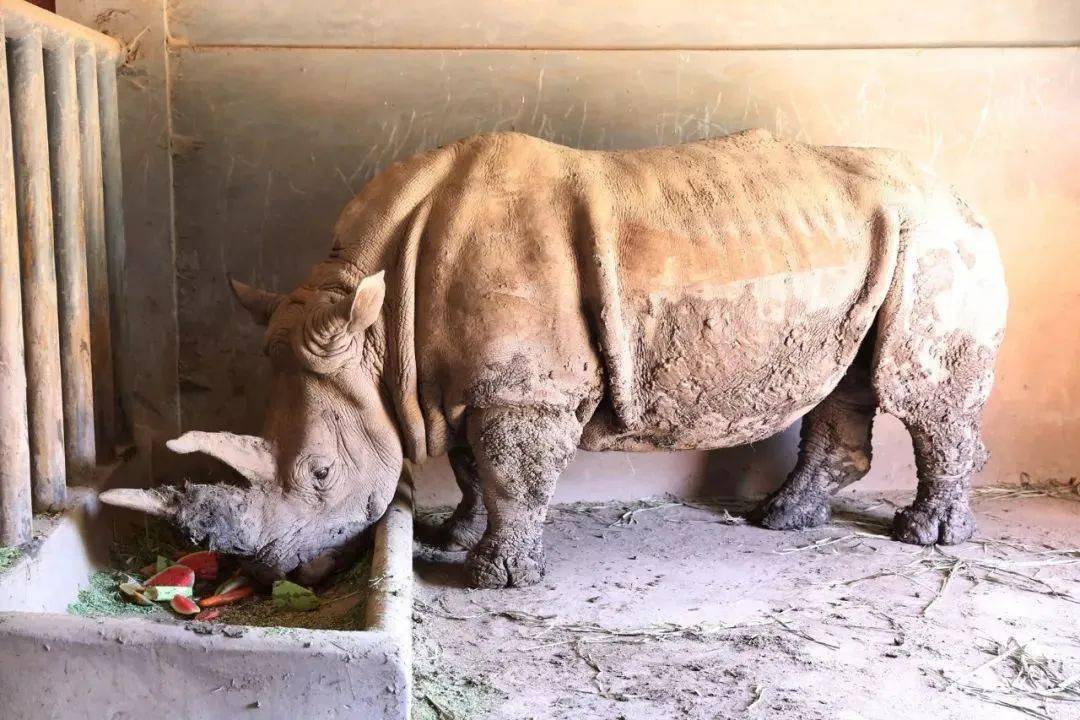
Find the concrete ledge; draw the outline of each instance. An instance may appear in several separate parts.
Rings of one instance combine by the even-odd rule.
[[[86,488],[73,487],[68,490],[68,508],[63,515],[52,517],[39,515],[34,518],[35,536],[15,565],[0,575],[0,611],[43,612],[63,613],[85,585],[91,573],[106,563],[112,533],[102,514],[95,492]]]
[[[0,697],[4,697],[4,717],[13,720],[52,718],[149,717],[228,718],[257,708],[262,718],[406,718],[408,680],[396,640],[383,632],[286,631],[218,626],[207,628],[124,619],[88,619],[60,614],[0,613]],[[213,630],[215,634],[201,635],[195,630]]]
[[[371,629],[357,632],[154,622],[135,618],[84,618],[54,612],[77,594],[79,581],[57,589],[55,577],[87,579],[100,543],[108,544],[112,531],[84,520],[96,516],[96,497],[61,518],[38,549],[0,578],[0,663],[1,716],[6,719],[134,717],[232,718],[249,711],[268,718],[349,718],[407,720],[410,700],[411,606],[412,486],[406,477],[387,513],[376,526],[372,571],[374,583],[365,618]],[[66,549],[81,558],[61,575],[48,576],[48,567]],[[94,539],[91,543],[80,530],[93,530]],[[72,575],[75,566],[86,569],[82,575]],[[57,600],[41,599],[52,592]]]
[[[371,569],[372,589],[366,609],[365,620],[368,626],[399,638],[403,647],[411,651],[413,569],[412,563],[414,503],[412,479],[406,470],[406,479],[399,486],[394,499],[376,529]]]

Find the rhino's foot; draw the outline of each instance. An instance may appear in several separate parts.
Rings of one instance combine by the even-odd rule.
[[[509,587],[523,587],[539,583],[545,573],[545,560],[541,542],[523,543],[497,542],[486,536],[470,553],[465,564],[466,580],[469,587],[493,589]]]
[[[923,545],[940,544],[950,545],[964,542],[972,536],[976,528],[975,518],[966,500],[930,500],[922,501],[918,500],[912,505],[897,512],[893,524],[893,534],[896,539],[907,543]]]
[[[445,552],[465,552],[471,549],[480,541],[487,527],[487,514],[482,507],[464,512],[460,507],[441,523],[436,523],[427,518],[417,520],[415,531],[417,537],[423,544]]]
[[[487,525],[487,519],[486,512],[467,516],[454,515],[449,518],[435,530],[432,544],[442,550],[449,552],[461,552],[471,550],[480,542]]]
[[[768,497],[752,511],[749,517],[751,522],[765,528],[776,530],[804,529],[819,526],[829,521],[831,514],[829,496],[825,491],[809,490],[793,490],[786,485]]]

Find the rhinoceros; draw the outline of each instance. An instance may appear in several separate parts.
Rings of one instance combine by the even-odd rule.
[[[902,420],[914,441],[918,483],[915,501],[895,515],[894,536],[918,544],[963,542],[976,528],[969,502],[970,478],[988,458],[979,428],[1005,323],[1007,292],[995,238],[980,218],[948,185],[894,151],[873,148],[815,147],[754,130],[678,146],[613,152],[576,150],[515,132],[480,135],[415,156],[381,171],[345,208],[335,226],[329,256],[289,295],[273,294],[232,280],[239,301],[266,330],[265,349],[274,371],[262,437],[191,431],[168,444],[175,452],[206,452],[233,467],[251,483],[107,492],[103,500],[171,518],[198,540],[245,557],[266,576],[325,573],[331,558],[385,511],[404,464],[448,454],[463,499],[439,533],[444,546],[467,550],[467,583],[479,587],[527,586],[543,577],[542,527],[556,481],[579,449],[633,451],[721,448],[763,440],[802,419],[798,462],[784,484],[752,513],[757,524],[774,529],[808,528],[828,521],[831,495],[867,474],[871,461],[871,426],[878,409]]]

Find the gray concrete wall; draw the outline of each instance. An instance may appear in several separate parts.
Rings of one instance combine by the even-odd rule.
[[[132,65],[149,89],[126,87],[127,183],[163,183],[162,153],[153,147],[156,127],[172,127],[164,144],[172,153],[175,266],[155,223],[129,269],[147,289],[141,331],[149,341],[142,386],[171,419],[169,364],[175,356],[181,425],[186,428],[257,431],[266,379],[258,332],[230,299],[223,273],[281,291],[292,287],[328,249],[329,230],[342,206],[373,174],[393,160],[474,132],[513,129],[585,148],[621,148],[686,141],[760,125],[786,137],[819,143],[894,146],[937,169],[989,218],[1002,243],[1013,298],[1009,331],[985,428],[994,457],[981,480],[1008,483],[1025,471],[1036,480],[1074,476],[1080,463],[1078,337],[1069,309],[1077,299],[1075,230],[1080,221],[1080,136],[1074,128],[1080,90],[1080,1],[893,3],[884,0],[760,3],[741,0],[705,4],[683,0],[629,4],[607,0],[568,4],[481,1],[280,3],[272,0],[139,2],[120,0],[110,25],[129,38],[144,23],[168,39]],[[758,491],[778,481],[793,460],[794,431],[748,449],[669,455],[581,455],[559,490],[563,499],[693,492]],[[912,486],[911,443],[897,422],[879,421],[872,483]],[[438,463],[417,481],[421,503],[452,497],[445,464]],[[160,218],[164,193],[143,194],[144,213]],[[153,95],[158,115],[133,111]],[[129,246],[139,246],[140,230],[129,222]],[[171,333],[173,276],[178,336]],[[68,0],[86,16],[94,2]],[[161,88],[170,104],[160,115]]]

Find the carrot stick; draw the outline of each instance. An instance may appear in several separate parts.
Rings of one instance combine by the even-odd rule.
[[[201,608],[211,608],[234,603],[253,594],[253,589],[251,585],[247,585],[225,593],[211,596],[200,601],[199,604]]]

